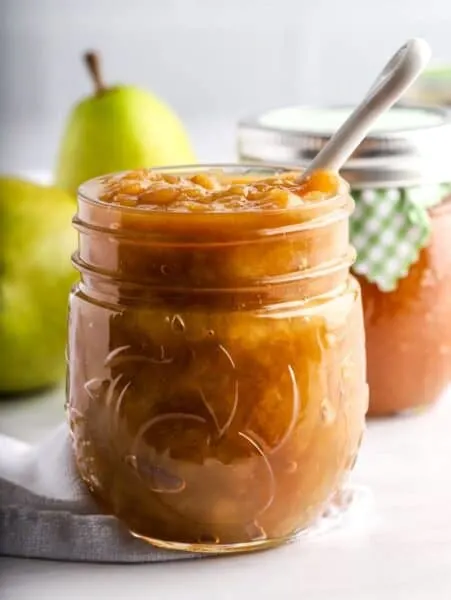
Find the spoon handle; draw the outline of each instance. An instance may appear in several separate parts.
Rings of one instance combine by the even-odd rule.
[[[375,81],[363,100],[331,138],[299,178],[300,181],[317,169],[326,169],[338,172],[367,134],[369,130],[378,117],[395,103],[403,93],[414,81],[428,63],[431,53],[429,46],[423,39],[415,38],[410,40],[395,53]]]

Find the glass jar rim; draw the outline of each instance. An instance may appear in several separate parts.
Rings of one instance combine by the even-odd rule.
[[[331,280],[348,270],[354,259],[348,243],[348,219],[354,205],[345,181],[338,193],[288,209],[216,212],[175,212],[139,209],[89,198],[82,185],[78,199],[78,211],[72,222],[80,234],[82,250],[74,255],[74,265],[86,277],[119,279],[112,269],[99,263],[99,253],[93,260],[88,251],[91,234],[104,249],[104,256],[114,257],[122,244],[140,255],[142,261],[142,246],[151,255],[160,256],[171,251],[182,252],[181,256],[198,256],[202,265],[206,256],[240,255],[258,246],[264,253],[279,244],[293,252],[293,244],[298,248],[299,260],[280,268],[280,272],[260,275],[247,273],[236,283],[203,283],[197,279],[191,286],[203,294],[210,288],[215,292],[231,289],[254,293],[259,286],[267,295],[269,287],[280,290],[283,286],[298,287],[308,281]],[[294,171],[285,165],[261,165],[234,163],[183,165],[166,168],[166,172],[204,172],[208,169],[227,169],[237,173],[269,173]],[[311,265],[303,265],[307,249],[311,252],[317,236],[321,237],[330,228],[339,227],[340,235],[331,235],[340,248],[333,256],[321,257]],[[132,286],[155,288],[155,278],[161,278],[161,273],[144,280],[141,273],[136,281],[130,272],[127,279],[121,277],[122,285],[128,283]],[[164,285],[175,294],[180,289],[165,275]],[[90,181],[99,186],[105,176]]]
[[[88,180],[81,184],[78,189],[77,197],[83,201],[99,207],[113,207],[123,214],[147,214],[149,219],[152,215],[159,216],[163,215],[168,218],[186,218],[195,217],[199,218],[200,214],[212,219],[218,220],[222,217],[233,215],[280,215],[290,213],[306,213],[314,209],[326,209],[329,205],[332,209],[336,204],[338,198],[349,195],[350,185],[341,177],[340,184],[344,189],[335,195],[327,196],[323,199],[293,207],[277,209],[265,209],[248,211],[240,210],[228,210],[219,212],[207,211],[202,213],[192,212],[153,210],[151,211],[141,207],[121,206],[100,200],[97,193],[107,177],[124,175],[135,170],[131,169],[102,175]],[[148,171],[153,172],[195,174],[196,172],[203,173],[207,171],[223,170],[225,172],[241,174],[264,173],[269,177],[278,173],[287,173],[303,170],[299,167],[272,163],[228,163],[204,163],[180,165],[171,165],[159,167],[148,167]]]

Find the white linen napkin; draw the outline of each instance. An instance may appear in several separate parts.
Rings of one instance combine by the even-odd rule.
[[[9,437],[0,435],[0,555],[42,558],[71,561],[131,563],[140,562],[156,562],[192,558],[199,555],[182,552],[165,551],[134,538],[116,518],[101,514],[76,472],[67,426],[63,424],[38,446],[31,446]]]
[[[162,550],[133,537],[115,517],[101,513],[77,473],[74,462],[67,424],[62,424],[40,444],[33,446],[4,435],[0,435],[0,555],[72,561],[122,563],[157,562],[202,557],[198,554]],[[362,506],[360,500],[367,497],[366,489],[348,485],[330,505],[325,515],[303,535],[303,539],[334,528],[356,512],[353,508]]]

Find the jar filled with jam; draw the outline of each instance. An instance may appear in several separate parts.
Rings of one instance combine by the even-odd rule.
[[[317,172],[301,185],[296,181],[297,173],[275,168],[231,165],[136,171],[101,177],[80,187],[75,225],[79,233],[79,248],[73,259],[81,277],[70,298],[67,407],[78,470],[104,511],[117,516],[133,534],[160,547],[203,552],[244,551],[283,543],[318,521],[342,487],[356,459],[367,409],[363,321],[359,285],[349,271],[354,255],[348,240],[348,224],[353,205],[346,182],[331,173]]]
[[[377,126],[356,150],[340,173],[350,184],[356,208],[350,219],[350,239],[358,254],[352,269],[362,288],[370,396],[368,413],[375,416],[392,414],[430,407],[451,385],[451,245],[449,241],[451,221],[451,164],[448,157],[451,146],[451,124],[449,113],[442,109],[398,105],[379,119]],[[269,160],[286,164],[307,165],[351,112],[351,108],[313,108],[294,107],[267,112],[241,123],[239,135],[240,156],[242,160],[259,162]]]

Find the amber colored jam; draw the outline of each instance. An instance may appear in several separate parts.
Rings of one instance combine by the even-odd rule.
[[[379,291],[375,285],[367,282],[364,278],[359,278],[362,287],[370,395],[369,414],[375,416],[392,414],[427,407],[434,403],[451,383],[451,246],[449,242],[451,229],[451,200],[447,200],[430,210],[432,236],[428,246],[421,251],[419,259],[411,268],[407,277],[401,279],[396,290],[389,293]]]
[[[364,428],[367,405],[363,324],[359,285],[348,271],[354,256],[348,245],[348,218],[353,206],[346,187],[336,176],[321,172],[301,187],[292,175],[269,168],[235,166],[227,168],[192,167],[188,175],[178,170],[136,172],[93,180],[81,188],[75,225],[80,232],[79,250],[73,259],[82,276],[70,299],[68,412],[79,472],[102,507],[123,521],[131,532],[163,547],[207,551],[245,550],[282,542],[312,524],[327,507],[354,464]]]

